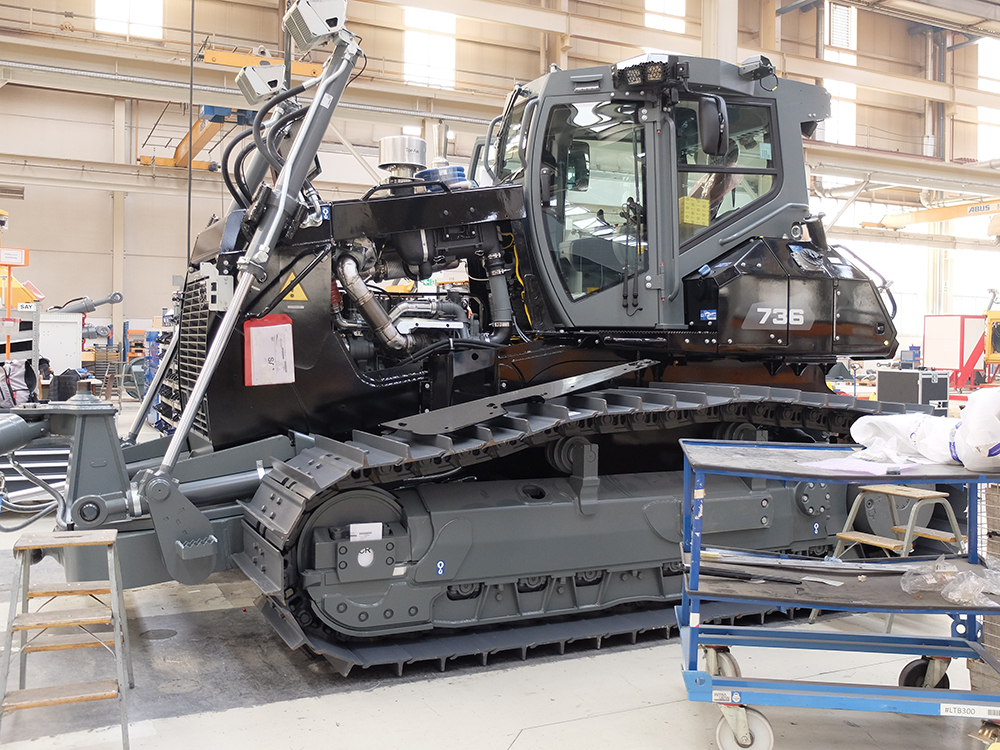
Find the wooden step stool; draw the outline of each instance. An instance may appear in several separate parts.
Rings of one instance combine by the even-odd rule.
[[[838,540],[832,557],[838,558],[848,549],[858,543],[879,548],[904,558],[910,554],[914,537],[922,537],[956,545],[960,553],[965,553],[967,537],[962,535],[947,493],[902,485],[882,484],[860,486],[842,531],[836,534]],[[895,538],[855,531],[854,524],[859,512],[871,495],[888,499]],[[915,525],[922,507],[936,504],[944,506],[952,533]],[[916,500],[905,525],[901,524],[895,500],[896,497]],[[886,632],[890,632],[894,617],[891,613],[887,618]],[[814,623],[819,610],[813,609],[809,621]]]
[[[129,689],[134,683],[119,563],[115,546],[117,530],[37,533],[24,534],[13,547],[16,562],[7,629],[0,671],[0,721],[6,712],[22,709],[117,698],[120,708],[123,748],[129,749],[128,724],[124,686],[127,677]],[[25,689],[27,658],[28,653],[86,648],[105,647],[115,655],[117,678],[90,682]],[[103,546],[107,547],[109,581],[30,585],[29,581],[32,551],[76,546]],[[46,611],[44,607],[56,597],[90,597],[101,603],[98,595],[109,595],[111,601],[101,609],[94,608]],[[15,631],[20,633],[19,656],[19,690],[7,690]],[[88,626],[108,624],[112,626],[111,632],[91,633]],[[55,628],[76,630],[70,634],[44,635],[44,631]],[[46,598],[37,611],[29,612],[29,600]],[[39,631],[29,639],[29,631]]]
[[[909,556],[914,537],[923,537],[957,545],[959,553],[965,553],[966,537],[962,535],[947,493],[907,486],[886,484],[861,486],[852,506],[843,530],[837,534],[838,541],[833,556],[839,558],[846,549],[858,543],[878,547],[903,557]],[[886,497],[889,503],[895,538],[886,537],[855,531],[854,524],[861,508],[871,495]],[[943,506],[953,533],[916,526],[916,520],[923,507],[935,504]],[[895,501],[896,497],[916,500],[905,526],[901,524]]]

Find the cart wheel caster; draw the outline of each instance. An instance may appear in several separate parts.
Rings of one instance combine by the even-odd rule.
[[[719,750],[773,750],[774,742],[773,730],[769,722],[761,712],[751,708],[744,708],[751,737],[751,744],[745,745],[739,743],[734,732],[725,717],[721,718],[716,730],[716,743]]]
[[[738,678],[742,677],[741,671],[738,663],[735,657],[730,652],[720,652],[718,656],[719,676],[731,678]]]
[[[909,663],[902,669],[898,681],[898,686],[917,687],[925,687],[924,682],[926,674],[930,661],[928,658],[920,658]],[[950,689],[950,681],[948,676],[945,672],[933,688],[942,689]]]
[[[706,671],[715,676],[730,678],[738,678],[742,677],[741,671],[738,663],[736,659],[728,649],[708,647],[703,647],[706,661]]]

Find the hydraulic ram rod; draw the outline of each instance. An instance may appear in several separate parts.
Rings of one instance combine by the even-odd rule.
[[[180,332],[175,328],[167,349],[162,357],[157,370],[143,397],[139,410],[132,424],[128,434],[123,440],[123,444],[134,445],[151,406],[162,384],[171,361],[177,349]]]
[[[341,43],[325,65],[312,104],[275,186],[274,193],[276,204],[268,207],[243,260],[238,283],[231,302],[207,352],[203,366],[194,384],[176,429],[157,473],[169,474],[178,460],[207,389],[240,317],[253,280],[263,270],[293,208],[334,110],[342,94],[360,51],[353,37],[349,43]]]

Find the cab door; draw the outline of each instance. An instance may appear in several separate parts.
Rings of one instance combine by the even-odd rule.
[[[623,100],[595,92],[592,98],[552,97],[541,104],[528,137],[533,145],[528,158],[525,187],[542,276],[555,319],[569,329],[653,328],[658,323],[660,296],[656,279],[660,261],[657,237],[659,212],[649,208],[657,203],[656,187],[647,178],[647,146],[654,138],[655,128],[643,117],[643,102]]]

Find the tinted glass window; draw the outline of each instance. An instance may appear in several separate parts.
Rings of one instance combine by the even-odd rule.
[[[645,150],[642,125],[637,122],[636,105],[605,100],[562,105],[552,108],[547,122],[541,172],[541,199],[546,231],[559,275],[570,297],[575,300],[625,282],[647,268],[645,205]]]
[[[675,110],[678,156],[678,184],[680,239],[683,243],[771,192],[776,184],[777,171],[773,147],[770,108],[762,105],[728,104],[730,138],[726,156],[710,156],[701,150],[698,134],[698,102],[682,101]]]

